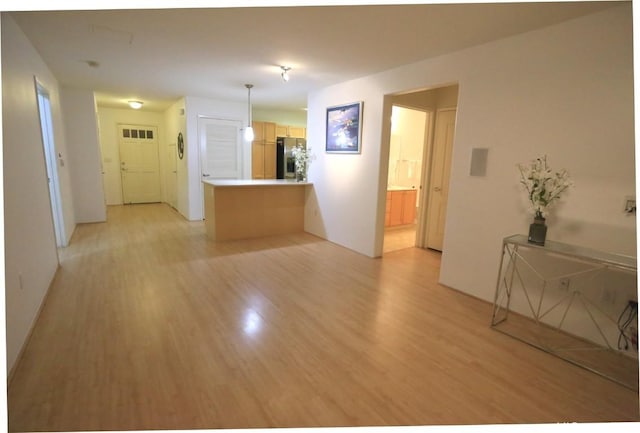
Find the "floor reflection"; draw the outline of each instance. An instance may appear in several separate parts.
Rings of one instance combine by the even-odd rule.
[[[415,247],[416,227],[415,223],[410,225],[406,225],[394,227],[389,227],[385,228],[384,237],[383,253],[386,253],[402,249]]]

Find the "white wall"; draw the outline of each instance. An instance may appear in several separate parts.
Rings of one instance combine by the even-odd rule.
[[[515,233],[526,233],[531,219],[519,181],[516,164],[546,153],[553,167],[569,169],[576,185],[548,219],[549,238],[619,253],[636,254],[635,219],[623,213],[623,197],[635,194],[633,102],[632,28],[631,5],[627,3],[605,11],[546,28],[322,89],[309,95],[308,142],[315,149],[324,149],[325,107],[360,100],[364,101],[362,155],[335,155],[318,151],[308,173],[315,189],[307,201],[305,230],[367,255],[376,256],[381,253],[385,192],[387,171],[380,169],[388,156],[389,108],[385,106],[384,95],[459,83],[457,126],[454,143],[451,182],[441,273],[441,283],[490,301],[494,292],[502,238]],[[468,176],[471,151],[474,147],[489,147],[487,174],[484,178]]]
[[[56,150],[64,155],[68,154],[65,143],[64,127],[61,115],[58,83],[29,41],[10,16],[2,13],[1,30],[3,132],[4,216],[5,286],[7,370],[12,368],[33,324],[48,288],[58,267],[57,251],[49,198],[46,172],[34,81],[34,75],[49,90]],[[66,230],[68,238],[72,235],[75,224],[68,163],[58,167]]]
[[[62,109],[64,115],[68,154],[66,158],[70,165],[71,177],[74,202],[75,219],[77,223],[106,222],[106,209],[102,173],[100,146],[98,138],[98,125],[96,115],[94,93],[90,90],[83,90],[64,87],[61,89]]]
[[[293,111],[284,110],[258,109],[254,108],[252,112],[252,120],[256,121],[273,122],[283,125],[302,127],[306,127],[307,117],[307,113],[305,110]]]
[[[200,220],[204,217],[203,202],[203,193],[200,170],[200,154],[198,138],[198,117],[205,117],[228,120],[240,120],[244,128],[248,122],[248,108],[246,103],[230,102],[191,96],[185,98],[186,131],[184,135],[185,145],[185,158],[187,166],[188,180],[188,212],[185,216],[190,220]],[[243,178],[251,178],[251,143],[243,142]]]
[[[98,107],[98,114],[100,137],[100,142],[102,157],[102,165],[104,173],[103,180],[107,205],[123,205],[118,135],[117,124],[129,124],[149,126],[154,126],[158,127],[158,139],[160,148],[164,147],[163,136],[163,127],[164,117],[163,113],[143,110],[121,109],[106,107]]]

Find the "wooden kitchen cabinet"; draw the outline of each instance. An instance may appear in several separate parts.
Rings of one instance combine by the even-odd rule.
[[[255,121],[251,123],[254,130],[254,139],[252,143],[252,179],[276,179],[276,124],[272,122],[267,122]]]
[[[289,126],[289,135],[290,137],[299,138],[305,138],[306,140],[306,128],[302,127],[299,127]]]
[[[279,137],[288,137],[288,136],[289,130],[288,132],[289,127],[285,125],[276,125],[276,136]]]
[[[276,125],[276,137],[306,138],[306,128],[302,127],[283,125]]]
[[[385,218],[385,226],[389,227],[393,226],[411,224],[415,223],[416,213],[416,208],[417,190],[396,190],[396,191],[387,191],[387,198]]]

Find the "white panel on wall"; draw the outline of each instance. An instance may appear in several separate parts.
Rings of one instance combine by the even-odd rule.
[[[488,156],[488,148],[473,148],[471,153],[471,157],[469,174],[472,176],[485,176],[486,172]]]

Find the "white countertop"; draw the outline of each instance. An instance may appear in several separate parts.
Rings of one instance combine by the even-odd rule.
[[[311,185],[311,182],[297,182],[291,179],[220,179],[203,179],[202,182],[216,187],[223,187],[262,186],[300,186]]]
[[[401,186],[388,186],[387,189],[387,191],[406,191],[415,190],[416,188]]]

